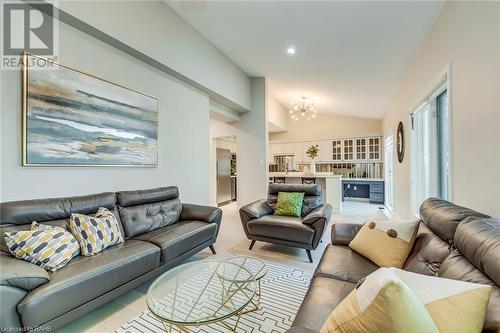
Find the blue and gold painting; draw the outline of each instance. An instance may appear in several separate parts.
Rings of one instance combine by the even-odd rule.
[[[158,99],[59,64],[54,63],[43,69],[24,67],[24,165],[31,166],[156,166],[158,162]],[[26,53],[24,63],[31,63],[26,57],[36,57]]]

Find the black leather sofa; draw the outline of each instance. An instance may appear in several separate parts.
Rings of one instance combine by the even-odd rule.
[[[177,186],[149,190],[129,191],[75,197],[9,202],[0,205],[0,297],[1,301],[0,318],[2,331],[32,330],[37,327],[55,329],[96,308],[166,271],[190,256],[207,247],[215,253],[213,245],[216,241],[223,212],[219,208],[180,203]],[[89,257],[79,256],[74,258],[64,267],[56,272],[47,272],[40,267],[11,256],[5,244],[4,232],[29,229],[32,220],[65,228],[71,213],[94,214],[100,206],[111,210],[120,222],[125,242],[111,247],[96,255]]]
[[[268,198],[251,203],[240,208],[240,218],[247,238],[251,240],[250,251],[257,240],[283,245],[302,248],[306,250],[310,262],[312,263],[312,257],[310,251],[316,249],[320,241],[331,216],[332,208],[330,204],[323,204],[323,194],[319,185],[315,184],[285,184],[271,183],[268,188]],[[302,207],[301,218],[295,217],[279,216],[273,215],[279,192],[304,192],[305,194]]]
[[[416,241],[403,269],[422,274],[491,285],[492,290],[483,332],[500,332],[500,220],[439,199],[428,199],[420,206],[421,223]],[[327,247],[315,272],[306,296],[288,333],[308,333],[319,332],[325,321],[333,309],[355,288],[358,281],[379,268],[376,264],[350,249],[348,245],[362,226],[358,224],[339,223],[332,226],[332,244]]]

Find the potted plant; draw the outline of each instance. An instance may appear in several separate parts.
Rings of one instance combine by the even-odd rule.
[[[316,169],[315,158],[318,156],[319,152],[319,145],[317,144],[313,145],[311,145],[306,151],[306,153],[307,157],[311,158],[311,173],[314,174],[316,173]]]

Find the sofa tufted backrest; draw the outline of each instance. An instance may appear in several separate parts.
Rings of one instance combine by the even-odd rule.
[[[129,238],[178,222],[182,209],[182,205],[179,199],[178,187],[172,186],[148,190],[128,191],[117,192],[117,197],[120,215],[125,234],[125,238]]]
[[[423,202],[420,208],[420,215],[422,220],[429,228],[433,232],[443,240],[451,244],[453,243],[455,232],[458,224],[467,218],[473,216],[477,217],[488,218],[489,216],[465,207],[459,206],[442,199],[434,198],[429,198]]]
[[[475,283],[486,284],[492,286],[492,290],[487,311],[483,332],[500,332],[500,223],[500,219],[469,217],[459,224],[456,230],[454,241],[456,248],[443,262],[438,273],[440,277],[465,281]]]
[[[268,191],[268,196],[267,201],[270,206],[274,211],[277,202],[278,192],[305,192],[301,215],[303,217],[310,213],[314,209],[323,205],[323,194],[321,188],[318,184],[283,184],[273,183],[269,184]]]
[[[470,209],[456,205],[445,200],[436,198],[429,198],[423,202],[420,208],[420,214],[422,222],[420,223],[419,230],[414,246],[404,266],[405,270],[428,275],[436,275],[442,263],[452,250],[455,233],[458,226],[462,221],[469,217],[487,217],[485,215]]]
[[[4,233],[7,232],[21,230],[29,230],[32,222],[35,221],[44,224],[61,227],[67,230],[67,222],[72,213],[93,214],[101,207],[109,208],[120,222],[120,218],[116,206],[116,197],[115,193],[109,192],[83,196],[27,200],[19,201],[5,202],[0,204],[0,250],[9,252],[5,245]]]

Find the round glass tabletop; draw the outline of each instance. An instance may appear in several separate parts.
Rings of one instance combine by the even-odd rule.
[[[251,272],[255,279],[255,280],[259,280],[263,278],[267,273],[267,268],[263,261],[254,257],[246,256],[237,256],[226,259],[226,261],[239,265],[244,267]],[[246,280],[239,280],[238,282],[246,282]]]
[[[246,268],[236,263],[227,261],[211,261],[205,260],[181,265],[166,272],[156,279],[149,288],[147,294],[147,305],[151,312],[162,320],[171,324],[190,325],[208,324],[223,320],[239,313],[250,303],[256,292],[257,284],[253,274]],[[247,281],[243,286],[236,286],[234,281]]]

